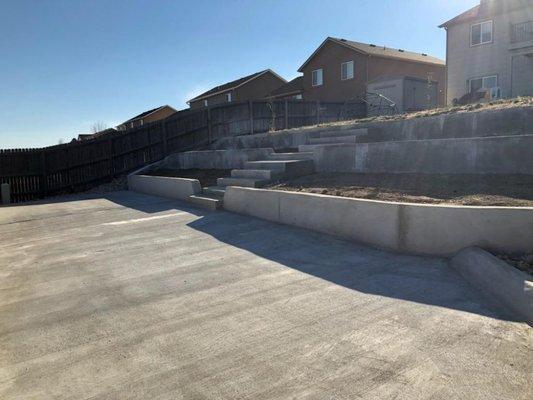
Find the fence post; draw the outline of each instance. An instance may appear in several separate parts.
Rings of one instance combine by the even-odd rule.
[[[208,105],[207,110],[207,119],[208,137],[208,144],[212,143],[211,142],[212,134],[211,113],[210,108]]]
[[[9,204],[11,203],[10,186],[8,183],[5,183],[1,184],[1,200],[3,204]]]
[[[167,154],[168,156],[168,141],[167,132],[166,123],[164,120],[162,123],[162,127],[163,145],[163,156],[164,158]]]
[[[109,151],[109,167],[110,179],[113,179],[115,174],[114,171],[114,157],[113,140],[111,137],[108,141]]]
[[[316,113],[317,119],[316,124],[319,125],[320,123],[320,102],[318,99],[316,102]]]
[[[47,180],[46,158],[46,150],[43,149],[41,152],[41,176],[40,178],[41,182],[40,187],[41,185],[41,196],[42,198],[46,197],[47,193],[48,193]]]
[[[254,127],[253,110],[253,102],[251,101],[249,101],[249,109],[250,127],[250,134],[253,134],[254,132]]]
[[[287,129],[289,128],[288,124],[289,120],[288,109],[288,101],[289,100],[285,99],[285,129]]]

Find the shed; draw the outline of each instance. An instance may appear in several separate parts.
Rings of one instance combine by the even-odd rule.
[[[438,95],[439,93],[438,82],[432,80],[409,76],[384,76],[371,81],[367,85],[368,116],[419,111],[438,107]],[[394,103],[393,107],[389,106]]]

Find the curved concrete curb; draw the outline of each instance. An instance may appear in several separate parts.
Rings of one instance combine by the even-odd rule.
[[[171,177],[152,176],[142,175],[134,175],[132,174],[128,176],[128,186],[129,190],[146,194],[175,199],[186,200],[189,196],[201,193],[202,189],[199,181],[195,179],[191,179]]]
[[[505,307],[532,326],[533,326],[533,279],[528,275],[518,270],[480,248],[471,247],[462,250],[450,260],[450,265],[455,269],[469,282],[500,302]]]
[[[533,208],[451,206],[410,204],[347,198],[315,194],[236,187],[228,187],[224,199],[225,208],[230,211],[253,216],[280,223],[292,225],[319,231],[370,245],[395,251],[417,254],[439,256],[452,256],[465,247],[478,246],[491,250],[512,253],[520,252],[533,253]]]

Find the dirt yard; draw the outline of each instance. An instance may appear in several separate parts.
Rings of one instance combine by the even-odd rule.
[[[502,176],[494,175],[482,176],[478,175],[412,174],[367,174],[345,173],[318,173],[277,184],[271,187],[280,190],[308,192],[346,197],[415,203],[446,204],[486,206],[526,206],[533,207],[533,176],[523,175],[508,175]]]
[[[203,187],[210,186],[216,186],[217,178],[225,177],[229,177],[231,173],[231,170],[219,169],[188,169],[178,170],[161,168],[147,174],[153,176],[159,176],[176,177],[194,179],[198,179]]]

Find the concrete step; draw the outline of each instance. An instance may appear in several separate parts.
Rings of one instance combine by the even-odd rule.
[[[264,186],[271,181],[263,179],[243,178],[217,178],[217,186],[232,186],[247,187],[258,188]]]
[[[356,143],[357,139],[357,136],[353,135],[355,136],[333,136],[329,137],[311,138],[309,140],[309,144],[320,144],[341,143]]]
[[[192,195],[187,198],[187,201],[194,204],[212,210],[216,210],[223,207],[223,200],[217,197],[212,197],[206,194],[202,194],[200,195]]]
[[[250,161],[245,163],[245,169],[256,169],[271,170],[282,171],[285,173],[285,177],[293,177],[311,174],[314,173],[314,161],[310,159],[305,160],[276,160],[254,161]]]
[[[325,144],[313,144],[299,145],[298,147],[300,152],[313,152],[318,148],[338,146],[342,146],[352,144],[356,144],[354,143],[329,143]]]
[[[223,198],[223,197],[225,193],[226,189],[225,187],[217,186],[211,186],[209,187],[204,187],[203,190],[203,194],[207,195],[208,197],[212,197]]]
[[[273,153],[269,156],[269,160],[299,160],[312,159],[313,157],[313,153],[311,152],[294,152],[292,153]]]
[[[357,136],[364,135],[368,134],[368,129],[366,128],[359,128],[357,129],[347,129],[335,130],[320,132],[319,135],[320,138],[333,137],[353,136]]]
[[[231,178],[241,178],[262,179],[267,180],[278,179],[282,177],[285,172],[277,170],[259,169],[243,169],[241,170],[231,170]]]

